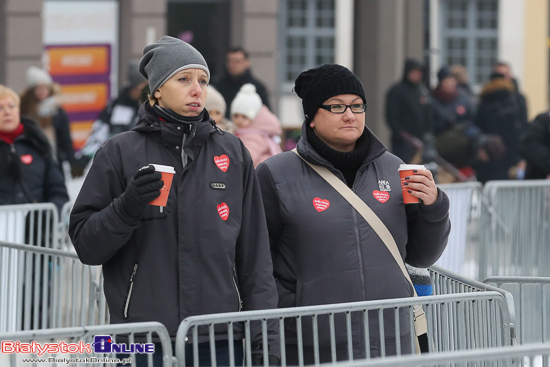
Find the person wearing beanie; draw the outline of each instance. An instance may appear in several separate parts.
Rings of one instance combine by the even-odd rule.
[[[231,115],[237,129],[234,134],[240,138],[252,156],[255,168],[260,163],[272,156],[282,152],[280,145],[280,136],[282,132],[281,125],[278,119],[262,102],[260,97],[256,92],[256,88],[251,84],[245,84],[237,94],[231,105]]]
[[[70,122],[67,114],[60,104],[59,97],[59,89],[48,72],[45,70],[31,65],[26,72],[26,89],[21,95],[21,115],[25,116],[38,122],[49,141],[51,145],[53,156],[59,163],[68,162],[74,169],[76,161],[70,130]]]
[[[215,121],[217,126],[222,130],[231,133],[233,133],[235,129],[233,122],[225,118],[226,109],[227,109],[226,103],[222,95],[211,85],[208,85],[208,91],[207,96],[205,102],[205,108],[208,112],[211,118]]]
[[[80,260],[86,264],[103,265],[104,287],[112,323],[156,321],[163,324],[174,342],[180,323],[187,317],[197,315],[277,308],[277,296],[261,194],[251,157],[239,138],[218,129],[205,107],[210,73],[205,58],[192,46],[176,38],[164,36],[157,42],[145,47],[139,65],[140,72],[148,81],[150,92],[149,99],[142,104],[138,112],[139,120],[134,128],[111,138],[98,149],[70,216],[69,234]],[[231,341],[227,331],[216,329],[215,353],[217,365],[228,366],[230,345],[234,350],[235,365],[243,365],[243,328],[235,327]],[[197,357],[199,365],[210,365],[210,339],[208,330],[199,329],[197,336],[187,335],[185,364],[192,365]],[[264,365],[261,325],[252,325],[249,344],[254,365]],[[267,323],[269,365],[277,365],[279,356],[277,321]],[[162,348],[157,347],[153,365],[162,365]],[[162,190],[168,191],[166,201],[156,201]],[[136,355],[138,364],[142,363],[146,356]],[[200,353],[194,355],[195,346]]]
[[[421,203],[404,205],[398,168],[404,162],[389,151],[366,125],[367,102],[361,81],[347,68],[334,64],[327,64],[303,72],[296,78],[294,90],[301,99],[304,113],[302,133],[295,152],[284,152],[268,159],[256,168],[262,192],[271,245],[275,278],[279,294],[279,307],[309,306],[414,296],[413,288],[384,243],[365,220],[342,195],[327,183],[310,165],[324,167],[355,192],[383,222],[396,242],[403,260],[415,267],[429,267],[439,258],[446,246],[450,229],[449,214],[449,200],[445,193],[438,189],[429,170],[419,169],[406,178],[407,192],[421,199]],[[320,363],[332,362],[329,321],[321,318],[317,320]],[[364,321],[360,314],[352,314],[353,359],[365,358]],[[316,363],[311,318],[302,318],[304,364]],[[348,360],[348,349],[345,319],[335,318],[336,360]],[[286,328],[286,360],[288,365],[298,364],[298,344],[295,324]],[[393,314],[384,315],[386,356],[397,354]],[[411,353],[409,314],[404,309],[400,316],[401,338],[401,353]],[[369,319],[371,357],[380,356],[378,318]]]
[[[428,89],[424,87],[422,83],[423,77],[423,67],[418,60],[409,59],[405,62],[402,80],[391,87],[388,91],[386,96],[385,115],[387,123],[392,133],[391,142],[391,152],[396,155],[407,163],[411,163],[418,155],[422,153],[424,136],[429,130],[429,118],[430,114],[429,93]]]
[[[127,78],[127,82],[117,97],[109,101],[107,105],[97,118],[92,126],[90,133],[84,145],[79,152],[76,153],[78,165],[80,175],[89,163],[101,145],[110,138],[120,133],[131,130],[136,124],[138,120],[138,111],[141,104],[144,100],[143,95],[148,83],[144,77],[139,71],[139,60],[132,60],[128,63]]]

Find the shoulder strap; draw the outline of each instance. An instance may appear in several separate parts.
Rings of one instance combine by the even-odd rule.
[[[405,277],[413,287],[414,296],[418,297],[416,291],[400,254],[396,243],[393,237],[387,228],[381,220],[364,201],[360,198],[343,182],[325,167],[312,164],[304,159],[295,148],[292,151],[296,154],[325,180],[356,209],[359,213],[367,222],[384,243],[403,273]],[[420,335],[427,332],[427,326],[424,313],[421,307],[414,307],[415,321],[415,326],[416,334]],[[424,319],[424,326],[417,325],[417,319]]]

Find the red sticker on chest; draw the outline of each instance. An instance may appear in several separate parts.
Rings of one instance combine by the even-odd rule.
[[[23,163],[28,165],[32,163],[33,162],[33,158],[32,155],[28,154],[24,154],[26,155],[22,155],[20,158]]]
[[[327,200],[316,197],[316,198],[313,199],[313,205],[318,212],[321,212],[329,208],[330,204],[331,203]]]
[[[456,107],[456,113],[460,115],[462,115],[466,113],[466,110],[464,106],[460,105]]]
[[[230,162],[229,157],[226,155],[222,155],[220,156],[216,156],[214,157],[214,161],[218,168],[224,172],[226,172],[229,166]]]
[[[229,208],[226,203],[222,202],[221,204],[217,206],[217,209],[219,214],[221,218],[225,221],[228,219],[229,213]]]
[[[376,199],[382,203],[384,203],[388,201],[390,197],[389,193],[384,191],[373,190],[373,195]]]

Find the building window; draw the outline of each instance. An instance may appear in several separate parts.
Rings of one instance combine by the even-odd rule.
[[[441,33],[442,57],[441,61],[442,65],[450,66],[456,64],[461,64],[467,69],[471,82],[475,85],[482,85],[488,81],[493,65],[497,61],[498,19],[498,0],[441,0],[441,19],[443,19]]]
[[[284,46],[282,50],[284,63],[282,75],[284,84],[292,83],[301,71],[327,63],[333,63],[335,50],[335,0],[282,0],[282,23],[281,34]]]

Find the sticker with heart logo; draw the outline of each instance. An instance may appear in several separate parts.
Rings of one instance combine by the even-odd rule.
[[[32,163],[33,161],[33,156],[29,154],[24,154],[26,155],[22,155],[20,158],[23,163],[28,165]]]
[[[214,161],[217,166],[221,171],[226,172],[229,166],[230,162],[230,160],[228,156],[226,155],[222,155],[220,156],[216,156],[214,157]]]
[[[379,201],[382,203],[386,203],[389,200],[390,196],[389,192],[374,190],[373,192],[373,196]]]
[[[225,221],[228,219],[229,213],[229,208],[227,204],[223,202],[219,205],[217,205],[217,209],[219,214],[221,218]]]
[[[313,199],[313,205],[318,212],[322,212],[330,207],[330,202],[327,200],[316,197],[316,198]]]

